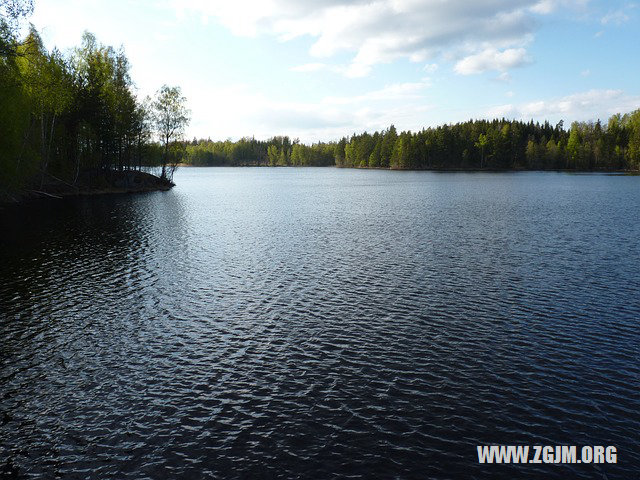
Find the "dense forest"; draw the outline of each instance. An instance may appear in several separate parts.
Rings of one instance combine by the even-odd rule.
[[[33,25],[24,38],[18,38],[22,22],[33,10],[33,0],[0,0],[0,192],[15,192],[29,188],[35,191],[54,182],[71,186],[86,182],[87,177],[106,179],[113,173],[140,170],[147,166],[156,166],[163,180],[169,185],[173,171],[183,155],[184,143],[181,136],[189,116],[179,88],[163,86],[153,99],[138,100],[129,72],[129,62],[123,50],[100,44],[91,33],[84,33],[80,46],[64,54],[56,49],[48,52]]]
[[[308,146],[287,137],[275,137],[266,141],[244,138],[236,142],[228,141],[194,140],[186,145],[184,163],[196,166],[208,165],[329,166],[368,168],[414,169],[490,169],[575,170],[638,170],[640,166],[640,109],[630,114],[612,116],[604,126],[601,122],[574,122],[568,131],[563,128],[563,121],[555,125],[501,119],[491,121],[479,120],[425,129],[418,132],[397,132],[394,125],[382,132],[355,134],[336,142],[318,143]]]

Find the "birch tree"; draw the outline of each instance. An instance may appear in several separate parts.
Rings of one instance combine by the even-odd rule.
[[[162,169],[161,178],[170,181],[177,162],[175,161],[171,162],[171,150],[176,147],[178,143],[182,138],[184,131],[190,120],[190,112],[186,106],[186,97],[182,96],[181,91],[179,87],[171,87],[164,85],[157,93],[152,105],[154,116],[156,130],[163,148],[162,165]],[[167,175],[167,164],[173,163],[172,167]]]

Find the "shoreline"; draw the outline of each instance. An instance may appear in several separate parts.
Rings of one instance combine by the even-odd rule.
[[[49,175],[41,187],[32,185],[21,190],[12,192],[0,192],[0,207],[24,204],[28,202],[44,199],[52,199],[61,200],[65,198],[87,196],[118,194],[125,194],[144,193],[158,191],[167,191],[174,187],[174,183],[151,174],[139,171],[113,171],[104,173],[86,172],[80,176],[75,185]]]
[[[578,173],[590,173],[640,175],[640,170],[635,170],[615,169],[613,170],[601,169],[579,170],[575,169],[538,169],[516,168],[456,168],[446,167],[440,168],[436,167],[426,168],[401,168],[367,167],[342,166],[332,165],[321,166],[307,165],[292,165],[278,166],[251,164],[243,165],[201,165],[179,164],[179,168],[277,168],[332,168],[350,170],[368,170],[417,172],[470,173],[485,172],[489,173],[532,172]]]

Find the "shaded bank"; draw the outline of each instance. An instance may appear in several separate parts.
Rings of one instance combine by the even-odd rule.
[[[72,184],[52,175],[48,175],[43,179],[39,178],[32,181],[27,188],[12,192],[0,192],[0,204],[14,204],[37,198],[59,198],[73,196],[92,195],[116,193],[138,193],[154,191],[165,191],[170,189],[175,185],[171,180],[140,171],[128,170],[130,171],[110,171],[106,172],[86,171],[79,176],[76,182]]]

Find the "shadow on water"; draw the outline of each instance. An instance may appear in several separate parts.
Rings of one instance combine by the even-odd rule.
[[[75,356],[93,337],[112,331],[128,331],[120,324],[138,312],[144,318],[153,318],[158,304],[157,286],[171,273],[162,268],[180,253],[172,253],[176,246],[163,244],[167,235],[176,240],[182,238],[183,212],[179,197],[172,192],[156,192],[136,195],[108,195],[35,201],[28,204],[0,209],[0,224],[3,230],[0,236],[0,356],[2,360],[0,367],[0,420],[2,430],[18,432],[35,451],[20,450],[19,446],[2,454],[2,474],[11,478],[19,474],[14,455],[31,457],[38,454],[38,447],[50,446],[50,437],[60,430],[59,419],[53,418],[39,420],[38,415],[51,410],[52,399],[50,395],[37,399],[23,397],[35,385],[40,388],[55,388],[56,384],[77,384],[82,365],[69,372]],[[56,452],[42,449],[39,453],[55,460]],[[23,413],[31,402],[33,415]]]

